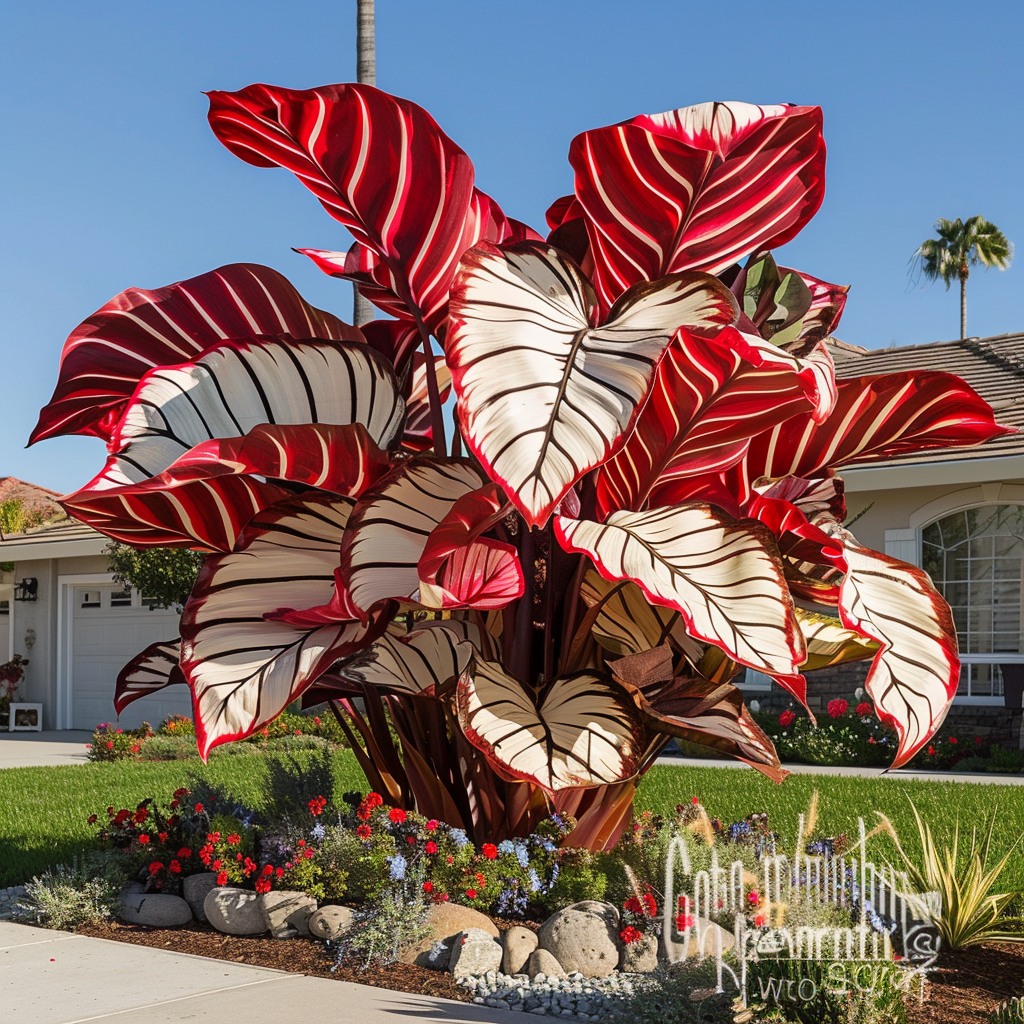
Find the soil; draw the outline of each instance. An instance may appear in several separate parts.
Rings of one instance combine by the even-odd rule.
[[[79,928],[82,934],[297,973],[466,1002],[471,998],[447,973],[401,964],[367,970],[344,965],[333,971],[333,958],[321,943],[299,939],[244,938],[224,935],[205,925],[163,930],[112,922]],[[1024,994],[1024,944],[992,944],[946,955],[929,978],[926,1003],[910,1007],[911,1024],[985,1024],[989,1015],[1002,1001]],[[498,921],[499,926],[514,923]]]

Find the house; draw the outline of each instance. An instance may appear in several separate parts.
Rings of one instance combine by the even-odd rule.
[[[1019,745],[1021,734],[1020,686],[1024,679],[1024,615],[1021,598],[1024,569],[1024,432],[997,438],[981,446],[912,455],[842,469],[849,515],[857,538],[866,545],[925,568],[952,608],[963,665],[959,689],[948,721],[990,740]],[[1024,429],[1024,334],[1009,334],[870,351],[836,342],[832,350],[839,378],[915,370],[943,370],[960,376],[991,404],[1000,423]],[[852,701],[853,691],[863,683],[868,663],[855,663],[810,676],[811,710],[821,711],[829,699],[840,696]]]
[[[30,662],[18,692],[21,700],[43,704],[42,726],[46,729],[93,729],[98,723],[115,720],[112,701],[117,674],[128,661],[154,641],[178,638],[178,613],[174,610],[150,609],[143,594],[125,591],[113,582],[104,552],[108,539],[91,528],[66,518],[19,533],[6,535],[0,543],[0,561],[15,564],[0,584],[0,614],[6,614],[7,630],[0,626],[3,660],[18,652]],[[169,714],[192,714],[187,688],[176,686],[130,706],[118,720],[125,727],[137,726],[144,719],[156,724]]]

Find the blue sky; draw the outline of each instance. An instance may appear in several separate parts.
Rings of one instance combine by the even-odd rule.
[[[829,156],[827,195],[821,212],[781,254],[786,264],[853,288],[838,336],[870,348],[947,339],[958,335],[958,294],[910,280],[907,260],[938,217],[985,216],[1024,244],[1024,205],[1019,187],[1024,103],[1018,68],[1024,17],[1017,5],[990,2],[804,3],[571,0],[377,0],[378,85],[425,106],[476,162],[478,184],[515,216],[540,228],[549,201],[572,189],[567,146],[577,132],[632,116],[713,99],[818,104],[824,109]],[[25,439],[52,390],[64,337],[86,316],[127,286],[156,287],[235,261],[263,262],[287,274],[310,302],[349,317],[349,287],[322,275],[289,247],[344,248],[344,232],[287,173],[249,167],[230,155],[208,130],[203,89],[235,89],[256,81],[303,88],[354,78],[354,0],[271,2],[45,2],[5,5],[0,20],[5,158],[0,164],[0,297],[6,402],[0,446],[0,475],[14,475],[63,491],[82,485],[100,468],[105,450],[95,438],[58,439],[24,450]],[[977,271],[969,287],[969,333],[985,335],[1024,329],[1017,301],[1024,264],[1005,273]]]

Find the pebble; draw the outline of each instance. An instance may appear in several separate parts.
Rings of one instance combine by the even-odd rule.
[[[524,974],[506,975],[500,972],[490,971],[485,975],[460,979],[459,984],[472,994],[473,1003],[497,1009],[514,1009],[537,1015],[572,1017],[582,1020],[600,1020],[612,1012],[620,998],[633,994],[637,977],[617,971],[604,979],[589,979],[577,972],[564,979],[539,974],[532,978]]]
[[[26,888],[24,885],[18,885],[3,889],[0,889],[0,920],[11,920],[15,915],[16,905],[19,898],[24,895]]]

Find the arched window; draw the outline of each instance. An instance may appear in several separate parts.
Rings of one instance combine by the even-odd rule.
[[[974,507],[948,515],[922,529],[922,564],[951,607],[958,636],[963,668],[958,696],[996,699],[1003,694],[1003,665],[1024,663],[1021,590],[1024,573],[1024,505],[1010,504]]]

